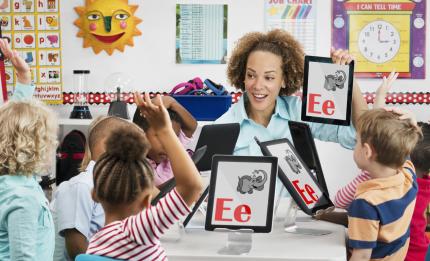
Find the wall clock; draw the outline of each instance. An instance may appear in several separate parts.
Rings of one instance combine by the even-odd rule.
[[[399,77],[421,79],[425,78],[425,1],[417,0],[413,1],[407,0],[381,0],[377,1],[359,0],[333,0],[332,35],[332,45],[336,48],[348,49],[356,59],[355,74],[358,77],[372,78],[381,77],[394,69],[400,73]]]

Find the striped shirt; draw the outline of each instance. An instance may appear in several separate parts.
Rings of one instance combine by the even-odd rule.
[[[393,176],[368,180],[358,185],[355,197],[348,210],[348,223],[349,247],[356,249],[372,249],[371,261],[383,258],[386,260],[403,260],[406,255],[409,243],[409,236],[410,232],[409,227],[414,209],[416,196],[418,188],[414,168],[411,162],[406,161],[401,172]]]
[[[91,238],[87,252],[88,254],[104,256],[117,259],[136,260],[167,260],[166,254],[160,244],[159,237],[176,221],[191,211],[178,193],[175,188],[159,201],[156,206],[145,209],[137,215],[131,216],[123,220],[113,222],[105,226]]]
[[[353,200],[358,184],[359,184],[372,178],[370,176],[367,171],[362,171],[361,173],[348,184],[337,192],[333,204],[338,208],[347,209]]]

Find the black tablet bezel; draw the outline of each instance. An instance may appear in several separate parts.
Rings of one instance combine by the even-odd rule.
[[[305,169],[307,174],[312,178],[319,189],[321,191],[322,195],[318,201],[312,209],[308,208],[300,196],[287,176],[281,168],[282,167],[278,167],[278,176],[294,200],[301,209],[304,212],[309,215],[313,215],[319,210],[323,210],[334,206],[330,199],[323,190],[318,182],[312,174],[309,169],[295,149],[291,142],[288,139],[284,138],[275,140],[263,142],[259,142],[260,147],[262,151],[263,155],[273,156],[267,146],[282,144],[286,144],[289,148],[295,155]]]
[[[320,117],[312,116],[308,116],[306,113],[307,102],[308,90],[309,68],[309,63],[311,62],[328,63],[333,64],[332,58],[325,57],[311,56],[305,56],[304,76],[303,89],[302,107],[301,120],[304,121],[322,123],[337,125],[350,126],[353,89],[354,67],[354,61],[347,65],[349,67],[348,80],[348,84],[347,105],[346,120]]]
[[[200,161],[196,163],[196,166],[199,171],[207,171],[211,169],[212,163],[211,165],[212,156],[216,154],[230,154],[230,152],[226,151],[225,146],[231,148],[231,154],[233,154],[234,148],[240,133],[240,123],[223,123],[221,124],[212,124],[204,125],[201,130],[200,135],[197,142],[196,148],[199,148],[205,145],[208,147],[205,154]],[[228,143],[224,146],[222,146],[223,143]],[[224,136],[228,134],[228,137]],[[228,141],[225,140],[228,139]],[[222,148],[222,150],[219,149]]]
[[[183,226],[186,228],[189,223],[194,215],[197,211],[199,208],[199,207],[206,198],[209,192],[209,185],[208,185],[194,205],[191,212],[190,212],[184,220],[183,222]]]
[[[319,184],[327,195],[329,196],[329,192],[322,169],[321,163],[319,158],[312,133],[309,125],[304,122],[290,121],[288,122],[292,139],[297,152],[300,156],[300,148],[305,148],[310,150],[309,153],[314,157],[314,161],[316,165],[316,172],[317,180]],[[298,142],[295,138],[297,132],[301,132],[301,135],[304,135],[307,140],[306,144],[298,144]],[[303,160],[304,160],[304,155],[301,155]]]
[[[206,230],[212,231],[218,228],[225,229],[234,230],[249,229],[256,233],[267,233],[271,232],[272,228],[273,214],[273,206],[275,190],[276,180],[276,175],[278,166],[277,161],[279,160],[275,157],[267,156],[243,156],[221,155],[214,155],[212,161],[212,169],[209,189],[209,193],[206,217],[205,226]],[[271,168],[269,190],[268,205],[266,217],[266,226],[249,226],[227,225],[212,224],[212,217],[214,205],[214,200],[218,167],[218,162],[247,162],[270,163],[272,164]]]

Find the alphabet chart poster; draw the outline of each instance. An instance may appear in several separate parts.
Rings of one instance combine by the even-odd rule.
[[[214,208],[212,212],[212,225],[243,226],[266,226],[268,205],[269,201],[269,193],[270,189],[272,164],[264,162],[236,162],[220,161],[217,170],[217,176],[215,189]]]
[[[276,28],[284,29],[293,35],[302,45],[306,54],[311,55],[315,53],[316,39],[316,6],[313,2],[313,0],[265,0],[265,29],[270,30]]]
[[[60,0],[0,0],[0,21],[3,34],[3,38],[6,38],[30,66],[32,73],[32,79],[36,86],[35,97],[48,103],[53,104],[62,104],[62,87],[60,25]],[[16,77],[11,63],[7,60],[6,65],[6,78],[9,95],[12,91],[16,83]]]

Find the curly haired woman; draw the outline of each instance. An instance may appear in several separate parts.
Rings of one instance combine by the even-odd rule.
[[[300,44],[286,31],[276,29],[266,33],[256,32],[248,33],[239,40],[230,58],[227,70],[228,79],[234,87],[244,91],[243,97],[215,122],[218,123],[227,123],[236,122],[240,123],[241,129],[234,152],[235,155],[261,155],[261,150],[254,140],[254,136],[263,141],[284,138],[291,138],[288,124],[288,120],[301,121],[301,99],[296,96],[290,96],[302,88],[304,72],[304,53]],[[320,140],[340,143],[345,148],[352,149],[355,144],[355,130],[353,126],[338,126],[309,122],[313,136]],[[357,84],[354,82],[352,106],[352,123],[355,124],[361,113],[368,109],[365,101]],[[331,50],[331,56],[335,64],[349,64],[353,59],[346,50]]]

